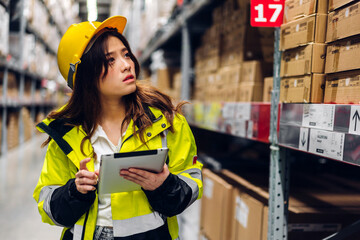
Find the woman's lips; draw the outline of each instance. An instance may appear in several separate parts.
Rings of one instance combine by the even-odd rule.
[[[132,81],[134,80],[134,76],[131,74],[127,76],[126,77],[123,81],[123,82]]]

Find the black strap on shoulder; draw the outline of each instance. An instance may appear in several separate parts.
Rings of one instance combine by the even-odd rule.
[[[51,123],[50,124],[48,127],[45,123],[42,122],[37,125],[37,126],[46,132],[50,137],[54,139],[54,140],[66,155],[67,155],[73,150],[69,144],[62,138],[65,133],[63,135],[59,133],[59,132],[55,130],[57,128],[54,128],[50,127]],[[53,121],[54,122],[57,120]],[[68,127],[70,127],[69,125]]]

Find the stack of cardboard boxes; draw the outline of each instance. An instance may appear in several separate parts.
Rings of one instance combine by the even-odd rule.
[[[347,0],[332,0],[329,5],[329,13],[326,40],[328,43],[325,71],[327,73],[326,82],[324,102],[327,103],[351,103],[360,104],[360,96],[359,92],[360,88],[360,63],[359,59],[360,49],[360,23],[360,3],[355,1]]]
[[[13,101],[17,101],[18,99],[19,90],[18,89],[18,82],[16,76],[13,72],[8,72],[7,87],[7,99],[9,99]],[[2,96],[3,92],[2,85],[3,87],[3,82],[4,72],[0,71],[0,77],[1,87],[0,96]]]
[[[248,16],[249,5],[243,0],[226,0],[223,4],[213,10],[213,25],[207,30],[203,36],[201,44],[196,50],[195,55],[195,70],[196,78],[194,90],[194,99],[202,101],[224,101],[228,102],[239,101],[245,102],[258,101],[262,101],[264,76],[272,76],[273,54],[273,48],[274,42],[273,29],[269,28],[252,28],[249,23]]]
[[[268,216],[268,200],[269,196],[267,186],[267,179],[254,175],[251,182],[229,171],[224,170],[219,173],[215,173],[205,168],[203,172],[204,180],[204,189],[201,206],[201,216],[200,239],[215,240],[221,240],[225,239],[234,240],[250,239],[253,240],[267,240]],[[342,188],[341,185],[336,185],[328,184],[329,179],[321,179],[305,178],[300,186],[295,186],[296,190],[289,200],[288,235],[288,239],[293,240],[317,240],[326,237],[357,220],[360,216],[360,210],[357,206],[356,202],[360,196]],[[356,185],[353,190],[357,190],[360,186]],[[358,235],[355,237],[349,239],[357,239]],[[325,190],[317,190],[325,187]]]
[[[280,43],[280,50],[283,51],[281,62],[281,66],[280,75],[281,79],[280,88],[280,102],[290,102],[321,103],[323,100],[323,90],[325,79],[324,71],[326,47],[325,40],[326,35],[327,13],[327,5],[328,1],[324,0],[311,0],[305,2],[301,0],[285,0],[284,24],[281,26]]]
[[[30,111],[25,107],[23,107],[20,111],[20,113],[22,117],[23,125],[24,135],[24,139],[25,141],[30,139],[32,135],[34,128],[35,130],[35,125],[33,120],[30,115]]]
[[[7,134],[7,145],[8,149],[11,149],[18,146],[19,142],[19,112],[18,112],[12,111],[14,112],[8,112]]]

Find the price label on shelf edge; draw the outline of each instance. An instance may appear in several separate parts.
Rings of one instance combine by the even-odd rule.
[[[251,26],[256,27],[280,27],[283,21],[284,8],[284,4],[285,0],[251,0]]]

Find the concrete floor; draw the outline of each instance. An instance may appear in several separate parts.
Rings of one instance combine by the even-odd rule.
[[[60,239],[62,228],[42,223],[40,215],[38,212],[36,201],[31,197],[38,180],[44,159],[46,149],[39,148],[44,139],[44,136],[41,137],[37,136],[31,140],[26,142],[20,147],[9,151],[5,156],[0,156],[0,239],[22,240],[24,239],[31,240]]]

